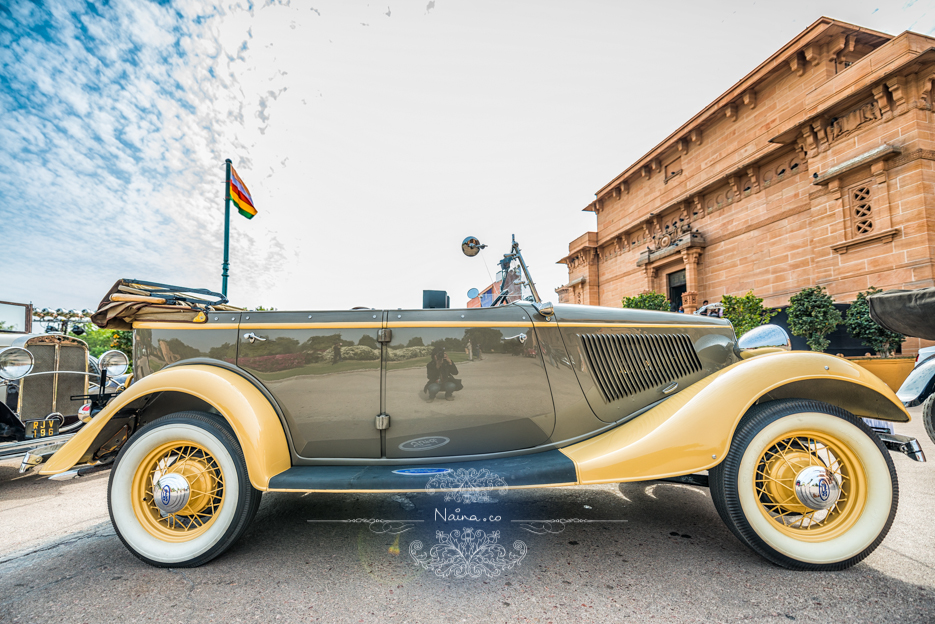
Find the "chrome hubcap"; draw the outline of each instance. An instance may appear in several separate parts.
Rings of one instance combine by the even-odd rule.
[[[177,473],[170,473],[162,476],[155,484],[153,490],[154,503],[159,510],[165,514],[175,514],[185,508],[189,501],[191,493],[191,486],[185,477]]]
[[[826,468],[819,466],[808,466],[797,474],[795,481],[795,494],[800,503],[813,510],[819,511],[831,509],[837,502],[841,492],[840,486],[834,478],[833,474]]]

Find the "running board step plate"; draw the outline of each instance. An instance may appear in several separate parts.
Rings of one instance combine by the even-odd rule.
[[[290,491],[347,492],[421,492],[434,477],[452,477],[466,486],[496,489],[503,486],[496,480],[488,481],[493,486],[480,483],[469,483],[470,476],[461,471],[475,470],[474,478],[484,469],[500,478],[509,487],[539,487],[577,484],[577,477],[574,462],[557,449],[534,454],[495,459],[431,464],[395,465],[330,465],[296,466],[273,477],[269,483],[269,490]]]

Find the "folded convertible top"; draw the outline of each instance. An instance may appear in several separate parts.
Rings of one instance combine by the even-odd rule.
[[[897,290],[871,295],[868,299],[871,318],[882,327],[909,336],[935,341],[935,287],[913,290]]]
[[[99,304],[98,309],[90,318],[98,326],[105,329],[127,330],[132,329],[132,322],[137,321],[197,322],[199,313],[211,311],[241,311],[243,309],[228,305],[228,300],[224,295],[205,289],[183,287],[131,279],[122,279],[115,283]]]

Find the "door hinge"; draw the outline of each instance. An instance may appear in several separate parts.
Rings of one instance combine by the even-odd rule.
[[[377,341],[383,343],[389,343],[392,339],[392,329],[379,329],[378,334]]]
[[[390,424],[390,416],[385,414],[381,414],[376,416],[375,423],[377,430],[385,430],[389,428]]]

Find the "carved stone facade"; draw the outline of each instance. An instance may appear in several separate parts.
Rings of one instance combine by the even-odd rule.
[[[664,141],[596,192],[596,199],[584,209],[597,216],[597,228],[570,242],[568,255],[559,261],[569,266],[569,283],[558,289],[559,301],[619,307],[623,297],[651,290],[675,296],[686,312],[694,311],[703,301],[718,302],[723,294],[740,295],[751,289],[771,308],[787,305],[789,297],[809,285],[824,285],[838,302],[853,302],[857,293],[874,285],[883,289],[935,287],[935,39],[910,32],[895,37],[822,17]],[[904,346],[904,353],[913,353],[923,343],[911,338]]]

